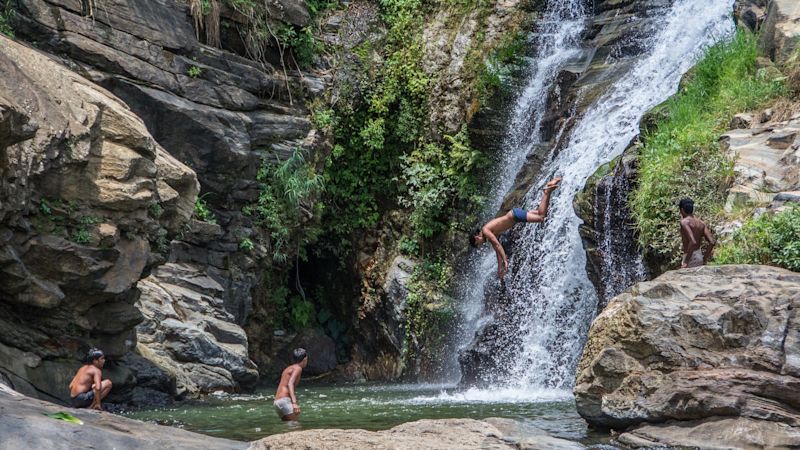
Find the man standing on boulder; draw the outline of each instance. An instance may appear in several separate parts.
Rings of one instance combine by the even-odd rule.
[[[527,211],[520,208],[514,208],[505,214],[490,221],[481,228],[475,230],[469,238],[470,245],[476,248],[489,241],[496,252],[498,263],[498,276],[501,280],[508,271],[508,261],[504,250],[497,237],[500,234],[513,227],[514,223],[520,223],[543,222],[547,214],[550,198],[552,191],[556,189],[561,181],[561,177],[555,177],[545,185],[543,197],[536,211]]]
[[[683,198],[678,204],[681,217],[680,224],[683,250],[684,254],[680,268],[687,268],[698,267],[707,264],[711,256],[715,244],[715,240],[710,230],[703,221],[693,216],[694,203],[692,199],[688,198]],[[700,251],[703,237],[708,243],[705,252]]]
[[[293,364],[289,365],[282,373],[278,388],[275,395],[274,406],[277,413],[283,421],[293,421],[299,419],[300,412],[300,408],[297,402],[295,388],[300,382],[302,371],[308,364],[308,358],[306,350],[302,348],[298,348],[293,351],[292,357],[293,359]]]
[[[71,401],[70,402],[72,407],[77,408],[84,408],[88,407],[92,409],[102,410],[101,402],[108,394],[112,387],[112,382],[107,379],[102,380],[102,369],[105,363],[105,357],[102,351],[96,348],[93,348],[89,350],[83,365],[78,371],[69,385]]]

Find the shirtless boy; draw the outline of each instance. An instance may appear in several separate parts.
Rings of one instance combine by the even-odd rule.
[[[91,348],[88,353],[83,366],[79,369],[69,385],[71,399],[70,403],[73,408],[89,408],[98,410],[102,410],[101,402],[108,394],[112,387],[112,382],[107,379],[102,379],[102,369],[105,363],[105,357],[102,351],[96,348]]]
[[[701,266],[707,264],[711,256],[715,244],[715,240],[710,230],[705,223],[693,215],[694,204],[692,199],[684,198],[678,204],[681,217],[680,226],[684,256],[681,264],[681,268],[689,268]],[[701,245],[704,237],[708,243],[704,252],[701,251]]]
[[[295,388],[300,382],[302,371],[308,364],[308,357],[305,349],[298,348],[293,351],[293,364],[284,369],[275,396],[274,406],[277,413],[283,421],[291,421],[298,420],[300,413],[300,408],[297,402]]]
[[[561,177],[555,177],[545,185],[543,197],[536,211],[526,211],[519,208],[515,208],[505,214],[490,221],[481,228],[474,231],[469,239],[471,246],[478,248],[488,240],[496,252],[498,264],[498,277],[502,279],[508,271],[508,261],[504,250],[502,246],[498,241],[497,236],[511,228],[516,223],[520,222],[524,223],[541,222],[546,218],[552,191],[556,189],[561,181]]]

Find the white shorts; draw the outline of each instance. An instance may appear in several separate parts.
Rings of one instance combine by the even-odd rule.
[[[292,403],[291,398],[287,397],[283,397],[275,400],[273,404],[277,414],[282,418],[293,413],[294,411]]]

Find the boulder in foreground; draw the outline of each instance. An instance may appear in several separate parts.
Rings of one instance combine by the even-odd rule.
[[[38,449],[61,450],[88,448],[123,449],[170,449],[179,450],[220,449],[247,449],[247,443],[211,437],[174,428],[146,423],[108,413],[91,410],[61,407],[54,404],[24,396],[0,384],[0,450],[11,449]],[[82,421],[82,425],[54,419],[44,415],[60,411],[67,412]]]
[[[778,268],[762,266],[731,265],[678,270],[667,273],[652,281],[640,283],[615,298],[593,323],[579,368],[575,390],[577,410],[592,425],[608,428],[624,428],[639,424],[672,421],[705,421],[692,425],[708,428],[714,423],[715,435],[738,439],[736,429],[744,423],[750,429],[769,429],[772,438],[789,445],[799,445],[800,409],[800,325],[797,312],[800,305],[800,274]],[[678,424],[669,438],[670,445],[694,445],[691,440],[680,441],[676,436],[697,438],[699,431],[690,432],[688,424]],[[634,433],[642,439],[668,439],[665,426],[651,427]],[[724,438],[718,446],[742,448],[738,443]]]

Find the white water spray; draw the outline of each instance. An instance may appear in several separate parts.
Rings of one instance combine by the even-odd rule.
[[[510,331],[520,348],[519,352],[504,362],[510,366],[509,374],[502,376],[505,385],[525,389],[535,387],[568,388],[572,386],[575,371],[597,303],[596,294],[586,275],[585,256],[578,230],[580,220],[574,213],[572,203],[575,194],[582,189],[588,177],[601,165],[618,156],[638,133],[638,123],[644,113],[675,92],[680,78],[700,57],[705,48],[730,35],[733,29],[731,18],[732,0],[676,0],[660,23],[664,24],[649,40],[644,54],[632,70],[613,85],[585,114],[573,130],[568,143],[541,171],[542,175],[526,198],[526,206],[536,206],[547,177],[554,173],[562,175],[564,180],[552,199],[548,218],[543,225],[526,225],[516,240],[506,288],[508,297],[514,302],[519,326]],[[475,330],[482,322],[492,320],[482,313],[484,288],[496,275],[494,254],[489,249],[473,265],[473,281],[464,297],[465,329]],[[508,159],[516,169],[527,151],[525,147],[510,148],[518,154]],[[540,119],[543,104],[537,110],[522,113]],[[531,132],[538,136],[538,127]]]

